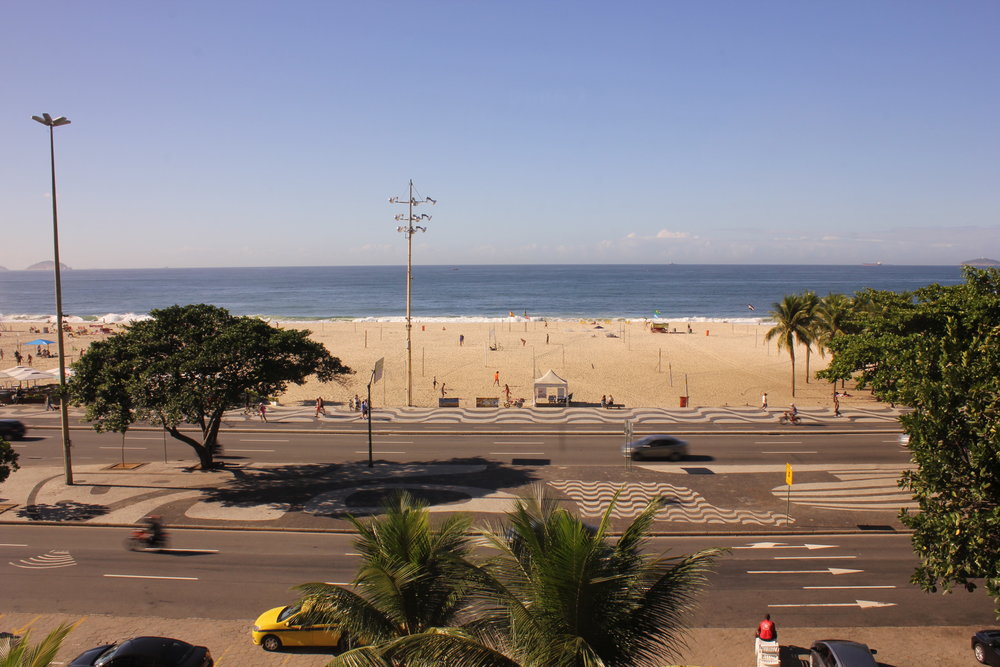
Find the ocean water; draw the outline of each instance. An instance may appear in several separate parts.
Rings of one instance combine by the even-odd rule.
[[[465,318],[481,320],[517,316],[557,318],[656,318],[668,321],[765,319],[773,303],[789,293],[811,290],[822,296],[832,292],[850,294],[866,287],[903,292],[933,283],[948,285],[962,282],[960,267],[954,266],[667,265],[565,265],[417,266],[413,268],[412,315],[416,319]],[[260,316],[286,321],[373,318],[395,320],[405,318],[405,266],[358,266],[354,267],[300,267],[68,270],[62,271],[64,315],[75,319],[117,321],[175,304],[208,303],[224,307],[235,314]],[[52,272],[44,271],[0,271],[0,319],[43,319],[55,313]]]

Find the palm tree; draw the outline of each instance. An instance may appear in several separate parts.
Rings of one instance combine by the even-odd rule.
[[[19,640],[8,638],[0,640],[0,667],[46,667],[54,660],[63,640],[73,627],[64,624],[53,630],[36,645],[30,645],[30,633],[26,633],[24,637]]]
[[[791,382],[792,396],[795,397],[795,341],[810,341],[809,332],[811,315],[808,301],[801,295],[785,295],[781,301],[774,303],[770,314],[776,324],[765,335],[765,341],[769,341],[773,338],[777,338],[778,349],[788,349],[792,366],[792,378]]]
[[[813,291],[807,291],[802,294],[803,305],[807,312],[806,322],[803,331],[797,332],[796,337],[798,343],[804,345],[806,349],[806,383],[809,383],[810,372],[811,349],[814,342],[816,342],[817,332],[815,321],[817,311],[820,305],[820,300]]]
[[[445,520],[438,529],[432,529],[426,503],[415,499],[405,491],[387,498],[384,515],[366,522],[348,517],[359,534],[354,544],[362,559],[362,566],[351,588],[327,583],[311,583],[296,587],[301,593],[300,602],[311,604],[325,620],[339,623],[348,637],[357,639],[366,645],[341,653],[329,665],[397,665],[383,655],[384,649],[396,639],[451,625],[468,598],[470,567],[467,560],[471,546],[471,538],[466,535],[472,521],[467,515],[455,515]]]
[[[662,665],[664,658],[677,656],[683,644],[683,629],[698,592],[706,585],[706,575],[720,552],[714,549],[676,558],[646,554],[648,528],[666,501],[655,498],[625,529],[617,542],[609,539],[608,532],[617,497],[610,503],[598,527],[591,527],[563,508],[539,486],[530,496],[517,500],[507,523],[484,533],[484,542],[500,554],[480,567],[478,621],[457,629],[407,637],[396,643],[393,650],[410,665],[448,664],[463,667],[516,667],[520,666],[573,667],[584,665],[615,667]]]

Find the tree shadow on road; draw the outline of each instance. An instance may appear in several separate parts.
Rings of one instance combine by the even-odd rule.
[[[85,521],[107,514],[109,510],[108,506],[103,505],[73,502],[69,501],[61,501],[54,504],[34,504],[25,506],[16,512],[17,516],[34,521]]]
[[[512,466],[479,457],[401,463],[375,460],[373,468],[368,468],[366,460],[345,464],[294,464],[228,469],[233,479],[221,487],[205,489],[204,500],[235,506],[251,503],[281,505],[291,511],[316,510],[314,499],[325,494],[348,495],[344,498],[347,511],[358,516],[373,513],[371,508],[380,506],[382,497],[391,492],[392,487],[403,486],[432,506],[472,499],[506,489],[516,494],[516,489],[539,479],[530,467]],[[321,511],[324,515],[333,517],[344,516],[345,511]]]

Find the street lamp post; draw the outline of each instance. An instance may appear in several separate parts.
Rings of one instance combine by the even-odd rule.
[[[418,205],[425,203],[436,204],[436,200],[426,197],[420,200],[414,199],[412,179],[409,183],[408,214],[400,214],[395,216],[395,220],[407,223],[397,227],[397,231],[405,234],[408,246],[407,251],[406,304],[407,362],[407,403],[408,407],[413,407],[412,392],[412,335],[411,310],[412,260],[412,235],[417,232],[426,232],[426,227],[413,225],[414,223],[423,220],[430,220],[432,216],[426,214],[414,215],[413,208]],[[395,204],[402,203],[398,197],[393,197],[388,201]]]
[[[48,127],[50,136],[50,157],[51,171],[54,259],[57,341],[61,422],[61,431],[65,470],[65,484],[74,485],[72,466],[71,444],[69,435],[66,387],[65,350],[64,344],[60,257],[59,248],[55,161],[54,152],[54,128],[70,124],[70,120],[62,116],[54,118],[49,113],[44,113],[40,116],[32,116],[32,119]]]

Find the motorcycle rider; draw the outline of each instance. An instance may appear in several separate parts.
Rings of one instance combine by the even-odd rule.
[[[165,532],[163,526],[161,515],[149,515],[144,520],[148,536],[148,544],[153,547],[161,546],[165,540]]]

